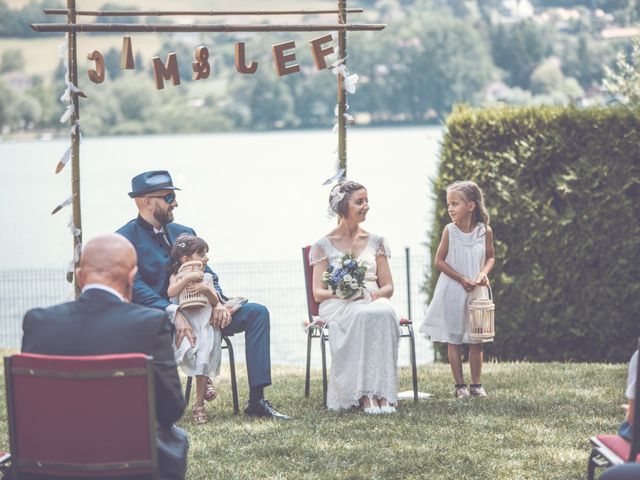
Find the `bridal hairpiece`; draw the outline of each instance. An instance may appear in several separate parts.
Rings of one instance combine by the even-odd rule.
[[[340,202],[344,197],[346,193],[342,189],[342,185],[338,184],[333,189],[330,194],[330,198],[328,212],[329,216],[333,216],[337,215],[338,211],[338,206]]]

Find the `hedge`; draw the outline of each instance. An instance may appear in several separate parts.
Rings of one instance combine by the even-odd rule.
[[[486,348],[489,356],[501,359],[600,361],[628,362],[640,330],[640,112],[621,107],[584,109],[547,107],[527,108],[499,107],[481,110],[458,107],[447,119],[438,175],[433,184],[436,200],[434,222],[430,244],[433,259],[444,226],[450,222],[446,209],[445,187],[455,180],[468,179],[476,181],[484,190],[495,238],[496,266],[491,275],[496,306],[496,342]],[[427,295],[431,297],[439,272],[433,270],[427,279]]]

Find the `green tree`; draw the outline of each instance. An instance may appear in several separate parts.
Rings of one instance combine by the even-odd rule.
[[[96,23],[139,23],[139,16],[100,16],[96,18]],[[122,10],[126,11],[137,10],[139,9],[135,6],[108,2],[102,5],[99,9],[104,11],[115,10]]]
[[[623,52],[618,53],[614,67],[605,66],[605,71],[604,86],[607,91],[614,96],[618,97],[621,101],[635,106],[640,105],[640,37],[635,37],[632,41],[632,49],[629,57]]]
[[[376,38],[377,49],[368,60],[367,76],[371,76],[368,84],[378,87],[375,95],[383,95],[384,103],[388,113],[406,115],[408,120],[422,121],[430,110],[442,115],[450,111],[455,102],[473,102],[475,96],[492,77],[493,67],[490,56],[478,32],[466,21],[414,12],[407,23],[393,27]]]
[[[507,72],[507,83],[512,86],[517,86],[528,89],[530,76],[540,61],[551,54],[551,37],[550,32],[543,28],[539,27],[531,21],[524,21],[509,25],[500,24],[492,28],[490,33],[492,57],[495,65]]]
[[[16,49],[8,49],[2,53],[0,60],[0,73],[15,71],[21,72],[24,68],[25,62],[22,50]]]

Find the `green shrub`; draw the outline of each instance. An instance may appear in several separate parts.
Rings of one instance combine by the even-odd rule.
[[[622,108],[497,108],[481,110],[458,107],[447,120],[438,176],[434,182],[436,205],[431,242],[432,258],[435,254],[443,227],[450,222],[446,209],[445,186],[456,180],[468,179],[476,181],[484,190],[495,238],[496,266],[491,275],[496,305],[496,342],[487,349],[489,355],[502,359],[602,361],[627,361],[636,344],[640,329],[640,112]],[[428,294],[432,294],[439,272],[433,271],[427,283]]]

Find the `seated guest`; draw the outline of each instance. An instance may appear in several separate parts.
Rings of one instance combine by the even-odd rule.
[[[191,325],[177,305],[170,302],[167,292],[169,284],[171,259],[170,254],[171,248],[180,234],[196,235],[192,228],[174,223],[173,209],[178,206],[175,191],[180,189],[174,187],[170,174],[166,171],[150,171],[141,173],[132,179],[132,190],[128,195],[135,200],[138,216],[117,231],[131,241],[138,254],[138,273],[135,279],[132,296],[133,302],[167,311],[174,323],[176,332],[175,345],[181,347],[183,338],[187,338],[192,347],[197,346]],[[213,326],[222,330],[223,335],[245,332],[245,350],[249,387],[249,397],[244,413],[253,417],[264,417],[285,420],[290,418],[276,411],[264,397],[264,388],[271,385],[270,340],[270,317],[266,307],[256,303],[247,303],[235,311],[230,311],[224,304],[228,299],[223,293],[217,276],[207,264],[205,272],[211,275],[213,286],[220,300],[213,306],[210,321]]]
[[[629,401],[627,410],[626,419],[623,421],[618,430],[618,434],[630,441],[633,434],[633,419],[635,408],[635,393],[637,373],[638,352],[637,349],[631,358],[628,369],[627,387],[625,394]]]
[[[23,324],[22,352],[55,355],[95,355],[125,353],[142,353],[152,356],[155,373],[155,390],[159,471],[162,479],[185,479],[188,442],[185,431],[173,425],[182,415],[186,406],[181,390],[171,342],[173,329],[165,312],[130,303],[132,288],[137,269],[137,258],[135,250],[127,239],[117,233],[94,238],[85,244],[76,274],[83,293],[74,301],[43,309],[33,309],[26,313]]]

